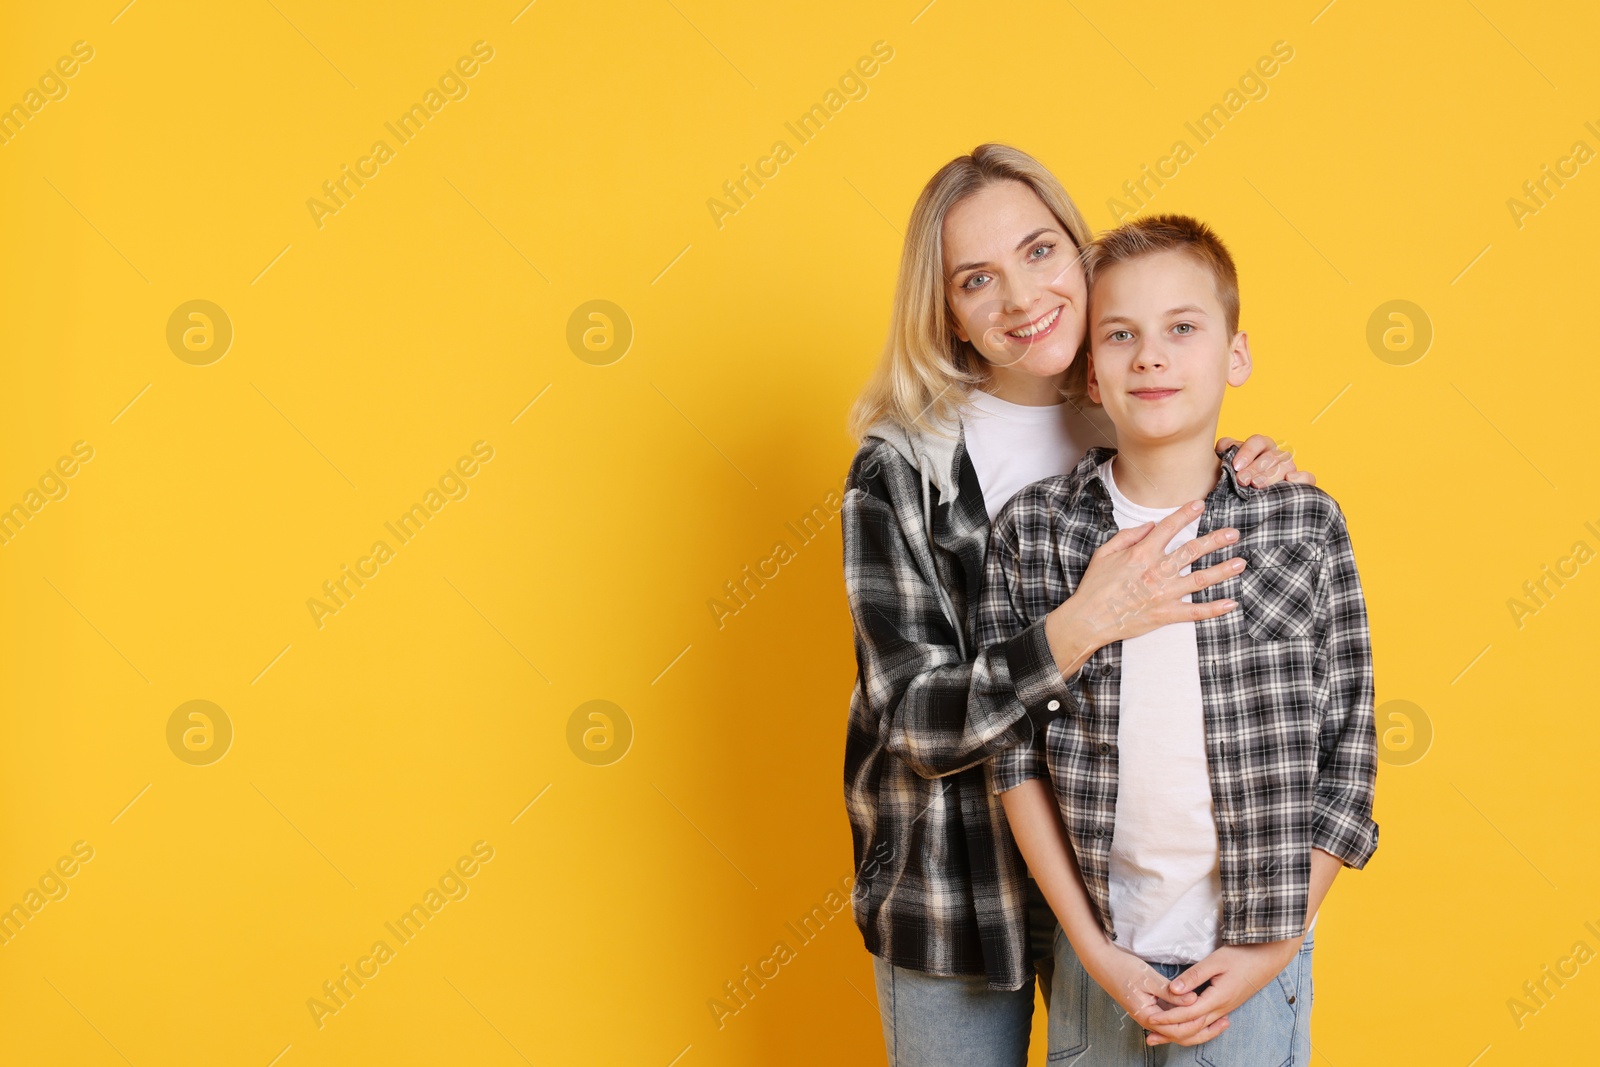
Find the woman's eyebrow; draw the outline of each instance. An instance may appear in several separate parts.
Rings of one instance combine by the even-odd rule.
[[[1047,233],[1058,233],[1051,227],[1039,227],[1025,236],[1013,250],[1019,252],[1025,247],[1040,236]],[[983,262],[971,262],[955,266],[950,273],[951,277],[966,270],[987,265]]]

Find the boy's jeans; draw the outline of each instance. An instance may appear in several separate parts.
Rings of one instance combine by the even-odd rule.
[[[1152,1047],[1144,1043],[1145,1032],[1084,970],[1064,933],[1058,928],[1055,937],[1055,970],[1049,1019],[1049,1063],[1061,1067],[1303,1067],[1310,1064],[1310,1018],[1313,998],[1312,965],[1314,931],[1306,937],[1299,952],[1275,979],[1229,1014],[1229,1027],[1211,1041],[1187,1047],[1171,1043]],[[1187,968],[1176,964],[1152,963],[1153,969],[1171,979]]]

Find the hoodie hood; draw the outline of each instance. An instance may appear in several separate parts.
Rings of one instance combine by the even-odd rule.
[[[943,505],[956,499],[959,487],[955,477],[955,458],[957,447],[961,442],[962,428],[958,419],[942,424],[955,436],[947,437],[908,431],[896,423],[886,419],[879,419],[866,432],[864,437],[880,439],[888,443],[929,482],[939,490],[938,504]]]
[[[883,440],[892,446],[919,474],[921,493],[921,524],[926,540],[925,571],[937,593],[944,613],[957,635],[958,648],[964,662],[968,657],[965,625],[939,578],[934,559],[937,547],[934,531],[934,506],[930,486],[938,488],[938,505],[953,504],[959,491],[954,469],[957,448],[961,443],[962,428],[959,420],[938,424],[956,435],[950,438],[917,432],[909,432],[892,421],[880,419],[867,430],[865,437]]]

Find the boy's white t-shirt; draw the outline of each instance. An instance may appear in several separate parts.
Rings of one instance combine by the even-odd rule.
[[[1118,747],[1118,791],[1109,869],[1110,906],[1118,945],[1143,959],[1156,962],[1186,964],[1200,960],[1217,948],[1221,906],[1221,883],[1216,829],[1207,766],[1199,664],[1194,622],[1178,622],[1122,641]],[[1150,508],[1132,502],[1118,490],[1109,460],[1098,469],[1110,495],[1119,530],[1169,516],[1176,508]],[[1196,537],[1200,520],[1197,515],[1166,547],[1169,552]]]
[[[1122,642],[1118,739],[1118,789],[1109,873],[1110,906],[1118,946],[1148,961],[1189,965],[1217,949],[1221,910],[1221,882],[1216,828],[1205,750],[1205,733],[1195,623],[1178,621]],[[1177,508],[1151,508],[1134,503],[1118,491],[1109,459],[1098,469],[1111,497],[1119,530],[1166,518]],[[1169,552],[1198,536],[1198,516],[1166,546]]]
[[[1105,431],[1104,421],[1094,419],[1099,410],[1065,403],[1045,406],[1018,405],[974,387],[961,412],[967,451],[974,465],[991,524],[1004,504],[1028,483],[1071,472],[1091,446],[1114,444]]]

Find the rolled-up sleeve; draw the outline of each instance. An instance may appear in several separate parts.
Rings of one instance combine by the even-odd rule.
[[[1339,858],[1347,867],[1362,868],[1377,848],[1379,827],[1372,817],[1377,762],[1372,655],[1365,602],[1344,517],[1335,506],[1330,537],[1325,548],[1326,565],[1322,604],[1326,619],[1313,667],[1320,720],[1319,759],[1314,795],[1311,844]]]

